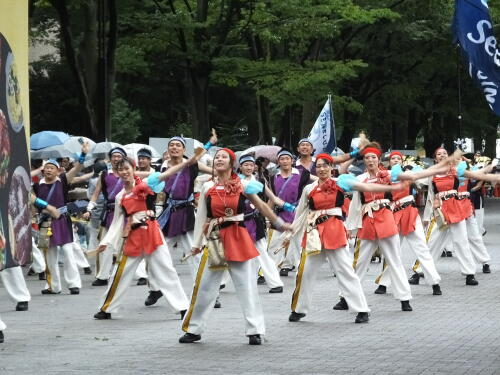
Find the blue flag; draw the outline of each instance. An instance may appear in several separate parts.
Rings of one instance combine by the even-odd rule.
[[[331,97],[329,96],[325,104],[308,136],[309,141],[312,143],[315,150],[315,155],[322,153],[326,153],[330,154],[336,147],[335,131],[331,101]]]
[[[490,107],[496,115],[500,116],[500,96],[498,96],[500,84],[500,52],[497,48],[497,41],[493,34],[493,28],[487,3],[487,0],[456,0],[455,7],[455,13],[452,27],[455,40],[460,46],[464,57],[468,65],[468,71],[471,76],[483,91],[487,102]]]

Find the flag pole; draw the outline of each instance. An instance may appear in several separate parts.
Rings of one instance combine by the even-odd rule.
[[[333,135],[334,143],[334,151],[338,150],[337,149],[337,145],[335,127],[333,121],[333,113],[332,96],[330,91],[328,94],[328,98],[330,113],[330,120],[331,134]]]

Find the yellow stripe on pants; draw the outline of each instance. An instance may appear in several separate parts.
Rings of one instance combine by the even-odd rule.
[[[193,289],[190,305],[187,313],[182,325],[182,329],[184,332],[188,332],[190,321],[195,306],[198,293],[202,276],[208,259],[208,249],[205,248],[203,254],[197,273]]]
[[[385,258],[384,257],[383,265],[383,269],[380,275],[376,278],[375,283],[378,284],[379,284],[380,281],[382,277],[388,266],[388,265]]]
[[[296,284],[292,297],[291,311],[295,311],[297,305],[300,292],[302,279],[306,260],[307,258],[307,251],[304,249],[302,249],[301,256],[301,260],[299,266],[299,267],[296,278]]]
[[[101,311],[106,312],[106,308],[107,310],[113,299],[115,294],[125,267],[128,257],[124,255],[123,255],[116,272],[111,286],[104,303],[101,309]]]
[[[359,239],[356,240],[356,245],[354,253],[353,264],[352,266],[354,270],[356,270],[357,264],[359,258],[360,248],[361,240]]]

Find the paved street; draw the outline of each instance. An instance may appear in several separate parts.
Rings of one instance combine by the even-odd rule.
[[[269,295],[267,286],[259,286],[266,319],[267,333],[263,346],[249,346],[244,333],[244,321],[231,284],[222,291],[222,308],[214,311],[200,343],[188,345],[178,343],[181,330],[179,317],[168,311],[164,299],[155,306],[147,308],[143,304],[148,287],[132,285],[124,309],[110,321],[96,321],[91,317],[97,310],[98,299],[104,291],[103,287],[90,287],[93,277],[82,275],[84,286],[79,296],[69,295],[67,291],[58,296],[41,296],[43,283],[32,277],[27,278],[32,296],[29,312],[14,312],[15,304],[8,299],[4,289],[0,285],[0,314],[7,326],[5,343],[0,345],[0,374],[106,373],[115,374],[135,374],[139,373],[164,374],[354,374],[500,374],[500,200],[488,200],[487,206],[485,242],[492,256],[491,275],[482,274],[478,265],[478,287],[465,286],[456,258],[441,258],[437,268],[442,277],[443,296],[433,296],[431,287],[426,285],[412,286],[414,312],[401,312],[399,303],[389,294],[381,296],[372,294],[376,287],[373,281],[381,266],[373,262],[363,284],[372,313],[369,324],[354,324],[354,314],[344,311],[332,311],[332,305],[337,302],[338,286],[326,265],[321,270],[311,312],[299,323],[288,322],[294,277],[285,278],[285,293]],[[190,290],[190,276],[186,265],[176,264],[185,288]],[[403,257],[409,269],[412,258],[407,251]],[[175,258],[177,264],[180,256],[177,252]]]

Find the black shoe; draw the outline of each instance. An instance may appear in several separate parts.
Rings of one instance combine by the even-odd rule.
[[[257,280],[257,285],[262,285],[266,283],[266,281],[264,277],[265,276],[259,276]]]
[[[147,285],[147,279],[145,278],[139,278],[137,282],[137,285],[140,286]]]
[[[402,311],[412,311],[412,307],[410,305],[408,300],[406,301],[401,301],[401,307]]]
[[[436,285],[432,285],[433,293],[433,295],[442,295],[442,290],[441,292],[440,285],[438,284],[434,284]]]
[[[102,311],[97,312],[99,313],[94,314],[94,318],[100,320],[106,320],[111,319],[111,313],[109,313]]]
[[[304,313],[297,313],[293,311],[292,311],[289,317],[289,321],[292,322],[297,322],[301,319],[307,315]]]
[[[270,293],[282,293],[283,291],[283,287],[281,286],[277,287],[275,287],[270,289],[269,292]]]
[[[218,296],[215,302],[214,307],[215,308],[221,308],[221,303],[219,297],[220,296]]]
[[[45,272],[41,272],[37,275],[39,276],[39,280],[46,280],[46,276]]]
[[[259,334],[254,334],[256,335],[250,335],[248,336],[249,340],[249,345],[261,345],[261,338]]]
[[[219,291],[220,290],[224,289],[226,285],[225,284],[221,284],[219,287]]]
[[[386,294],[387,290],[386,286],[382,285],[379,285],[377,289],[373,292],[376,294]]]
[[[92,273],[92,269],[90,267],[86,267],[82,270],[84,270],[84,274],[87,275],[93,274]]]
[[[446,250],[443,250],[441,256],[442,257],[447,257],[447,253]]]
[[[150,306],[155,304],[163,295],[161,291],[150,291],[148,296],[144,302],[146,306]]]
[[[27,311],[28,309],[28,301],[21,301],[23,302],[18,302],[16,306],[16,311]]]
[[[2,331],[0,331],[0,343],[3,343],[4,341],[4,335]]]
[[[482,235],[483,236],[485,236],[487,232],[486,230],[485,230]]]
[[[185,315],[187,311],[188,310],[181,310],[180,312],[181,320],[183,320]]]
[[[104,280],[96,278],[92,284],[92,286],[103,286],[108,285],[108,280]]]
[[[41,293],[41,294],[45,295],[52,294],[60,294],[60,292],[57,293],[52,291],[52,290],[47,288],[47,289],[42,290]]]
[[[474,286],[478,285],[478,281],[475,279],[474,275],[466,275],[466,285],[469,285]]]
[[[333,307],[333,310],[348,310],[348,305],[345,299],[346,298],[341,297],[339,302]]]
[[[36,274],[35,271],[31,268],[30,267],[27,273],[27,276],[34,276]]]
[[[369,320],[369,313],[367,312],[359,312],[356,317],[355,319],[355,323],[367,323]]]
[[[491,272],[489,264],[483,264],[482,271],[483,273],[487,274],[491,273]]]
[[[284,268],[280,269],[280,273],[279,271],[280,276],[288,276],[289,270],[288,268]]]
[[[419,285],[419,281],[420,277],[418,273],[415,272],[410,278],[408,281],[410,285]]]
[[[453,257],[452,251],[446,251],[446,256],[449,257]]]
[[[201,339],[201,335],[197,335],[189,333],[185,333],[180,339],[179,337],[179,343],[192,343]]]
[[[71,296],[72,295],[76,295],[80,294],[80,289],[76,287],[71,287],[73,288],[69,288]]]

